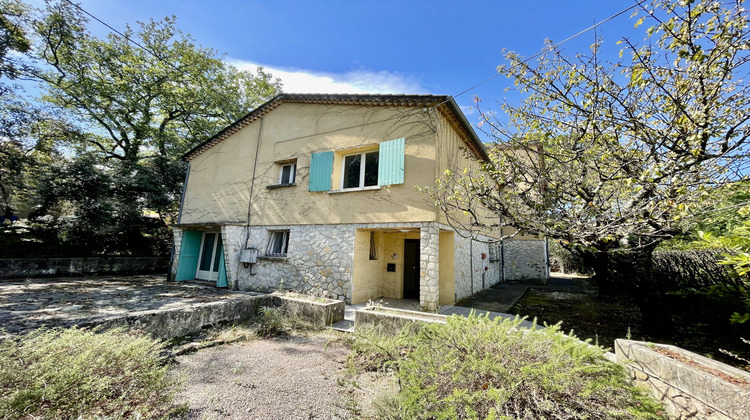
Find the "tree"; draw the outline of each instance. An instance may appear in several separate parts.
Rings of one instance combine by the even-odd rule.
[[[118,252],[129,252],[140,243],[145,211],[155,212],[165,224],[177,213],[185,168],[178,159],[183,153],[279,92],[282,84],[260,69],[254,74],[238,70],[222,61],[214,50],[198,46],[192,38],[178,29],[174,17],[137,24],[136,30],[128,27],[122,35],[112,33],[105,39],[95,38],[86,29],[87,22],[78,7],[66,2],[49,4],[41,19],[34,23],[40,65],[31,71],[31,76],[41,81],[46,88],[45,101],[63,111],[75,121],[82,136],[69,146],[89,162],[92,158],[96,164],[77,165],[74,158],[69,166],[70,172],[79,173],[81,169],[101,172],[96,178],[110,183],[109,192],[101,197],[110,203],[100,206],[110,215],[98,224],[110,223],[116,226]],[[80,203],[88,202],[89,198],[74,195],[87,189],[60,188],[69,194],[57,199]],[[46,201],[53,204],[54,198],[48,196]],[[47,192],[54,193],[55,188],[46,188]]]
[[[28,17],[28,9],[24,4],[17,0],[0,0],[0,77],[5,76],[12,78],[16,76],[18,71],[16,59],[8,55],[14,52],[23,53],[27,53],[32,45],[26,34],[25,22]]]
[[[668,321],[650,271],[650,256],[656,245],[677,233],[696,218],[697,210],[709,199],[714,188],[740,179],[747,169],[750,89],[744,78],[750,68],[748,20],[742,1],[697,0],[693,1],[657,0],[638,4],[636,27],[648,22],[652,23],[642,44],[623,37],[619,61],[611,63],[600,60],[601,39],[592,46],[591,52],[570,58],[550,44],[535,66],[513,52],[505,55],[509,63],[497,69],[511,79],[525,97],[519,105],[503,104],[508,120],[501,120],[490,113],[483,113],[485,130],[497,141],[490,149],[490,161],[483,163],[480,170],[464,174],[448,173],[431,195],[455,223],[464,220],[473,228],[495,229],[504,224],[520,231],[556,239],[591,263],[602,289],[616,277],[638,280],[627,282],[646,319]],[[613,267],[611,256],[627,252],[627,263]],[[487,210],[494,218],[480,217]]]

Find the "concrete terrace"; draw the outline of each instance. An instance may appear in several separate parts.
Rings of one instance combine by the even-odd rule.
[[[256,294],[229,291],[214,287],[211,283],[192,282],[176,283],[167,281],[164,275],[140,275],[136,276],[105,276],[46,278],[35,278],[23,280],[0,280],[0,329],[5,334],[19,334],[41,327],[68,327],[76,325],[89,326],[135,315],[184,310],[219,303],[236,303]]]

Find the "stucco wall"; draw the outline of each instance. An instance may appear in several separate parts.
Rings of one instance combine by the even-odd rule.
[[[436,219],[436,211],[424,196],[414,190],[414,185],[427,186],[433,184],[435,177],[436,142],[430,114],[422,109],[303,104],[282,104],[260,120],[254,122],[190,161],[190,172],[180,224],[219,223],[247,223],[249,218],[251,225],[276,225],[431,221]],[[405,137],[405,183],[375,190],[339,193],[308,192],[308,179],[311,153],[333,151],[338,159],[346,153],[376,148],[380,142]],[[291,160],[296,159],[297,170],[295,186],[271,189],[266,187],[278,184],[279,167],[275,162]],[[259,138],[260,142],[254,185],[251,181]],[[251,188],[253,192],[252,205],[247,206]],[[333,183],[332,189],[337,191],[341,185]]]

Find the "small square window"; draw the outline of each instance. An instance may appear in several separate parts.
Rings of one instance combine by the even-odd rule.
[[[268,244],[266,250],[266,256],[278,256],[285,257],[287,253],[289,237],[289,230],[279,230],[275,231],[269,231],[270,235]]]
[[[290,163],[286,164],[280,165],[279,178],[279,184],[282,185],[294,184],[295,178],[296,167],[296,163]]]

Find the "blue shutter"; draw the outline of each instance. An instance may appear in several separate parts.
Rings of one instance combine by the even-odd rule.
[[[223,244],[224,243],[220,242],[219,247],[220,257],[219,264],[218,277],[216,287],[228,287],[226,268],[225,263],[225,258],[223,250]]]
[[[198,260],[202,236],[202,231],[186,230],[183,233],[177,270],[175,281],[194,280],[198,262]]]
[[[329,191],[331,188],[331,183],[333,167],[333,161],[334,155],[332,150],[328,152],[316,153],[312,153],[310,164],[310,173],[309,177],[308,190],[312,192],[325,191]]]
[[[378,185],[392,185],[404,183],[404,167],[405,145],[405,139],[402,138],[380,143],[379,150]]]

